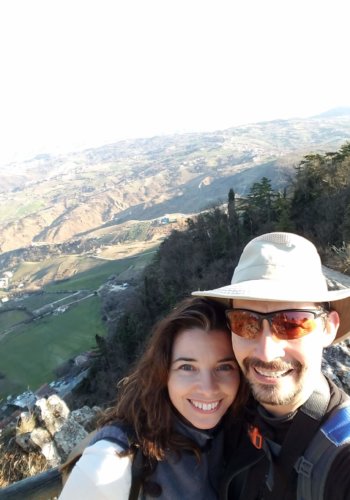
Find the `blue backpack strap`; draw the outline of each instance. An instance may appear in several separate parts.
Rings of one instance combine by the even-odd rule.
[[[329,471],[334,460],[338,453],[346,446],[350,444],[350,398],[333,411],[330,416],[326,421],[319,429],[302,457],[300,457],[294,467],[298,473],[297,500],[322,500],[325,486]]]
[[[89,443],[90,446],[101,440],[106,440],[114,443],[120,446],[124,450],[130,449],[131,444],[130,439],[133,435],[133,433],[129,426],[122,424],[116,424],[118,423],[104,426],[96,432]],[[141,490],[145,466],[144,461],[144,457],[140,449],[138,447],[134,453],[134,457],[132,463],[132,471],[131,469],[132,477],[131,486],[129,494],[129,500],[138,500],[140,491]]]
[[[338,410],[333,413],[329,419],[325,423],[321,428],[321,430],[331,441],[334,445],[338,447],[346,443],[350,442],[350,400],[348,400],[336,409]]]
[[[90,446],[101,440],[106,440],[114,443],[120,446],[123,450],[127,450],[130,446],[129,436],[127,427],[120,424],[110,424],[112,425],[107,425],[98,430],[94,435],[90,441],[88,446]]]

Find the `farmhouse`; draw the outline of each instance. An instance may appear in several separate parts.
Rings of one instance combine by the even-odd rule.
[[[8,287],[9,282],[9,278],[6,276],[4,276],[0,278],[0,289],[7,289]]]

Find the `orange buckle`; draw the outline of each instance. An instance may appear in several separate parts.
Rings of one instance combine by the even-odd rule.
[[[248,430],[248,434],[252,443],[257,449],[261,449],[263,446],[263,437],[258,427],[255,427],[251,425]]]

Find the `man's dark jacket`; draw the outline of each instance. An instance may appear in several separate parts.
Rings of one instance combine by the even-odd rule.
[[[221,499],[228,500],[297,500],[296,492],[298,475],[292,464],[288,464],[288,458],[284,463],[290,466],[288,470],[279,464],[284,444],[285,451],[284,455],[288,457],[287,443],[294,443],[301,455],[306,449],[314,434],[305,438],[305,431],[296,418],[300,410],[293,414],[283,418],[271,416],[259,405],[252,400],[248,405],[242,427],[233,430],[226,453],[227,463],[223,479]],[[324,500],[350,500],[350,443],[338,454],[331,467],[326,481],[324,493]],[[347,395],[330,381],[328,381],[330,388],[330,397],[325,416],[319,421],[318,428],[327,419],[331,412],[347,399]],[[248,424],[252,424],[258,427],[266,440],[263,449],[255,448],[248,437],[247,430]]]

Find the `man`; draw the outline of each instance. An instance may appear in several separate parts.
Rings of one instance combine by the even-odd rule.
[[[341,500],[350,499],[350,408],[347,395],[322,375],[321,368],[323,348],[350,337],[350,289],[328,291],[319,256],[313,244],[304,238],[292,233],[269,233],[253,239],[244,249],[229,286],[193,294],[227,301],[230,307],[226,312],[228,323],[231,329],[233,348],[239,364],[250,386],[253,397],[247,406],[244,419],[248,430],[249,442],[245,430],[231,447],[223,491],[223,498],[248,500],[263,499],[318,499]],[[331,415],[340,421],[342,436],[336,446],[326,433],[318,431],[325,422],[329,422]],[[322,459],[325,465],[311,465]],[[330,452],[335,454],[329,460]],[[329,448],[321,448],[326,444]]]

